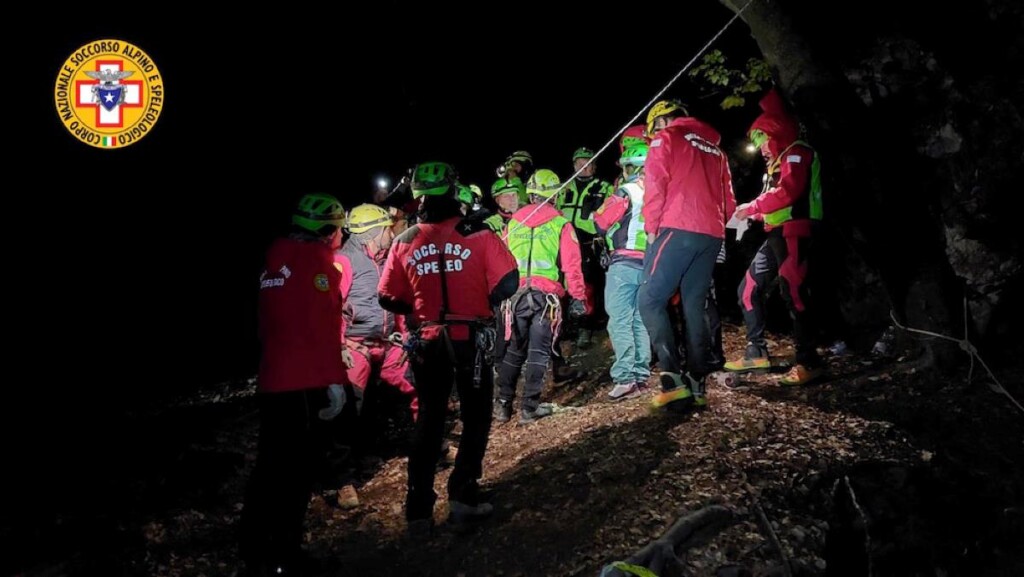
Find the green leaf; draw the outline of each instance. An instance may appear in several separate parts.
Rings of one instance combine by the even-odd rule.
[[[730,95],[724,98],[720,105],[723,110],[728,110],[726,109],[741,107],[745,105],[745,98],[734,94],[735,95]]]
[[[752,80],[748,80],[744,84],[737,89],[738,93],[748,94],[753,93],[758,93],[763,91],[763,87],[761,83]]]
[[[765,61],[757,58],[750,58],[747,63],[747,77],[752,81],[764,84],[771,81],[771,72],[769,67]]]
[[[727,56],[719,50],[714,50],[704,55],[700,64],[694,67],[689,74],[701,91],[713,97],[721,97],[720,107],[724,110],[743,107],[746,103],[746,95],[763,92],[767,86],[771,84],[771,71],[767,63],[758,58],[749,58],[741,68],[730,67],[726,64]]]
[[[720,50],[716,49],[709,52],[702,59],[704,63],[712,64],[713,63],[722,64],[726,61],[726,57],[724,55]]]

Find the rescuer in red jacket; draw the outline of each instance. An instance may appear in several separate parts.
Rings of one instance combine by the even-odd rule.
[[[307,194],[301,199],[293,216],[291,233],[275,241],[268,250],[259,286],[259,332],[262,349],[256,398],[261,413],[257,460],[247,488],[242,519],[241,555],[250,574],[292,574],[300,570],[303,523],[319,458],[323,456],[326,445],[316,434],[323,431],[317,422],[320,411],[330,409],[328,386],[345,384],[345,368],[342,358],[342,298],[340,292],[340,274],[334,265],[333,251],[339,244],[346,213],[337,199],[329,194]]]
[[[448,401],[453,384],[458,388],[463,431],[454,469],[448,481],[449,524],[466,525],[483,520],[493,512],[493,506],[481,500],[478,485],[490,429],[493,370],[490,356],[495,338],[493,307],[514,293],[518,284],[517,264],[503,242],[483,221],[463,218],[457,196],[458,184],[454,169],[446,163],[432,162],[416,166],[411,183],[413,196],[421,200],[420,221],[395,239],[379,283],[379,302],[386,310],[408,315],[411,333],[406,341],[419,396],[419,416],[409,459],[406,516],[410,535],[422,536],[431,532],[436,495],[433,489],[435,468],[442,446]]]

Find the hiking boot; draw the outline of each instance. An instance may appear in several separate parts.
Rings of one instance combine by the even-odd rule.
[[[641,393],[642,389],[638,383],[621,383],[615,385],[612,390],[608,393],[608,397],[613,401],[619,401],[635,397]]]
[[[734,372],[767,372],[771,367],[771,361],[766,347],[748,342],[743,358],[725,363],[723,369]]]
[[[511,420],[513,409],[512,402],[510,401],[500,399],[495,402],[494,409],[494,420],[499,423],[505,423]]]
[[[579,329],[576,344],[577,349],[584,350],[590,347],[592,340],[592,332],[587,329]]]
[[[792,368],[779,382],[782,386],[799,386],[807,384],[819,378],[824,375],[824,367],[810,367],[800,364],[795,364]]]
[[[493,506],[489,503],[482,502],[476,505],[470,505],[456,501],[449,501],[448,507],[449,513],[447,520],[448,524],[456,528],[471,526],[481,522],[489,518],[492,514],[494,510]]]
[[[553,414],[553,410],[548,406],[542,405],[531,411],[526,409],[522,410],[519,422],[521,424],[528,424],[549,416]]]
[[[695,397],[706,395],[706,376],[694,376],[691,372],[687,371],[682,376],[683,381]]]
[[[661,382],[661,386],[662,392],[655,396],[652,400],[652,407],[656,409],[664,407],[673,403],[676,407],[683,408],[687,407],[693,403],[693,397],[692,392],[689,386],[685,385],[681,375],[674,373],[662,372],[659,377]]]
[[[406,535],[411,538],[423,538],[428,537],[432,534],[434,527],[434,522],[433,518],[425,518],[406,521],[407,525]]]

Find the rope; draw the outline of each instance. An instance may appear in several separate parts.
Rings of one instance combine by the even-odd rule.
[[[617,561],[603,568],[600,577],[605,577],[612,574],[616,568],[620,572],[638,577],[658,577],[658,575],[646,567],[626,563],[621,561]]]
[[[583,165],[570,177],[561,183],[552,196],[539,203],[535,209],[522,220],[527,221],[543,206],[557,197],[562,190],[588,167],[610,146],[615,143],[620,134],[635,123],[639,117],[659,99],[695,62],[743,13],[754,0],[748,0],[746,4],[739,10],[733,16],[669,81],[663,88],[654,95],[646,105],[642,108],[623,126]],[[513,229],[514,225],[510,224],[501,239],[506,240]]]
[[[941,339],[957,343],[959,347],[970,355],[971,362],[967,380],[970,385],[973,375],[975,358],[980,363],[994,383],[989,385],[992,390],[1005,396],[1024,414],[1024,407],[1003,387],[987,364],[981,357],[976,348],[969,340],[968,321],[968,302],[965,295],[964,302],[964,337],[959,339],[930,331],[907,327],[899,323],[893,311],[890,311],[890,316],[894,325],[904,331]]]
[[[867,573],[868,577],[873,576],[873,565],[871,552],[872,546],[871,540],[868,528],[869,522],[867,515],[861,506],[858,500],[848,476],[844,475],[843,479],[854,507],[860,516],[863,524],[865,553],[867,558]]]

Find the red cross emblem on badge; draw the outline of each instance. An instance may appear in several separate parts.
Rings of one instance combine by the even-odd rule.
[[[123,107],[142,107],[142,80],[123,80],[133,74],[133,71],[123,71],[123,59],[99,60],[95,61],[96,71],[85,71],[92,80],[76,80],[75,101],[76,108],[94,107],[97,128],[123,128]]]

